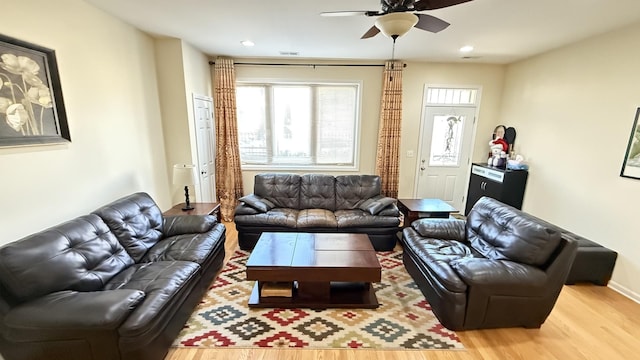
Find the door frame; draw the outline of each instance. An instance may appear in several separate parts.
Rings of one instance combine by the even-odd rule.
[[[455,107],[475,107],[475,120],[472,127],[471,141],[470,146],[471,152],[467,159],[467,167],[464,174],[465,184],[463,193],[464,195],[460,202],[464,208],[468,191],[470,174],[473,154],[475,146],[477,129],[479,118],[482,90],[482,85],[463,85],[441,84],[436,84],[426,83],[423,88],[422,102],[420,116],[420,123],[418,139],[418,148],[415,159],[414,175],[413,198],[417,196],[419,185],[419,180],[420,164],[419,157],[421,156],[424,144],[422,133],[424,132],[426,111],[427,106]],[[428,88],[468,89],[473,89],[477,90],[476,102],[472,105],[453,105],[449,104],[445,105],[429,105],[427,99]],[[458,209],[462,212],[463,210]]]

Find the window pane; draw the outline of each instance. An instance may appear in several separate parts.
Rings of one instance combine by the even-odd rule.
[[[307,164],[311,163],[311,146],[310,142],[311,126],[311,89],[307,86],[303,87],[297,86],[278,86],[273,88],[274,122],[274,141],[273,162],[283,164]]]
[[[317,155],[317,163],[322,164],[352,164],[354,160],[355,126],[356,110],[356,87],[341,87],[337,86],[327,87],[317,87],[317,116],[318,120]]]
[[[242,161],[248,163],[266,163],[268,155],[267,138],[266,107],[265,86],[242,86],[236,88],[236,95],[239,145],[240,149],[240,156]]]
[[[464,126],[464,117],[452,115],[436,115],[434,118],[429,166],[459,166],[460,153],[462,142],[462,133]]]
[[[357,161],[355,147],[358,121],[358,84],[324,84],[320,83],[298,84],[268,83],[237,83],[238,125],[241,162],[246,165],[268,165],[275,168],[279,166],[289,169],[293,166],[302,169],[309,169],[315,166],[332,166],[353,168]]]

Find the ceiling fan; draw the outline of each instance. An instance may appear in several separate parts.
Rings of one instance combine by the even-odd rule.
[[[405,34],[413,27],[434,33],[441,31],[448,27],[449,23],[436,17],[418,12],[428,10],[434,10],[464,3],[473,0],[380,0],[382,9],[378,11],[346,11],[324,12],[319,15],[324,16],[355,16],[362,15],[374,17],[378,17],[375,24],[360,39],[365,39],[373,37],[382,31],[385,35],[394,39]]]

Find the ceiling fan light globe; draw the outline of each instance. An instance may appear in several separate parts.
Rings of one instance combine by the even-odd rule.
[[[390,37],[394,36],[399,37],[407,33],[410,29],[416,25],[419,19],[414,13],[399,12],[397,13],[391,13],[381,16],[375,21],[375,25],[385,36]]]

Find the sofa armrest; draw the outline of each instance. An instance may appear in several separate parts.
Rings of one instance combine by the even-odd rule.
[[[544,288],[548,278],[547,274],[542,270],[530,265],[503,260],[495,260],[483,258],[463,258],[461,259],[452,261],[450,265],[469,286],[479,286],[489,289],[498,290],[502,295],[510,294],[514,294],[523,289],[530,289],[524,294],[531,295],[530,288]]]
[[[145,293],[138,290],[120,289],[90,292],[63,291],[50,294],[27,303],[22,304],[11,309],[4,318],[4,325],[8,330],[6,335],[9,340],[16,341],[36,341],[72,338],[79,334],[116,329],[124,322],[127,317],[145,297]]]
[[[194,233],[204,233],[211,230],[217,222],[216,217],[211,215],[189,215],[183,216],[177,215],[179,216],[170,216],[164,217],[163,230],[164,237],[168,237],[178,235]]]
[[[418,232],[421,236],[429,238],[448,240],[454,240],[467,243],[466,238],[465,221],[457,219],[440,219],[427,218],[423,219],[418,219],[411,224],[412,228]]]

